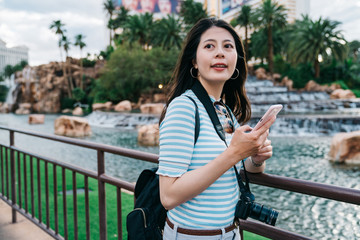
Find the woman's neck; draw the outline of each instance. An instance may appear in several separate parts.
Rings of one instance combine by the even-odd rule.
[[[224,84],[223,82],[215,82],[203,81],[199,80],[202,85],[205,89],[208,94],[209,95],[214,97],[216,101],[220,99]]]

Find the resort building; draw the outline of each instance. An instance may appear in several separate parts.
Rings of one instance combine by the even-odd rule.
[[[23,60],[28,61],[28,53],[29,49],[25,46],[18,46],[12,47],[10,48],[6,47],[6,43],[2,40],[0,38],[0,74],[3,73],[4,69],[6,65],[11,65],[13,66],[19,63]]]
[[[250,5],[253,9],[257,8],[261,4],[263,0],[198,0],[198,2],[202,2],[207,10],[209,14],[223,19],[229,22],[235,17],[236,17],[242,5]],[[277,3],[283,5],[287,10],[287,19],[289,23],[291,23],[300,18],[302,14],[310,14],[310,0],[276,0]]]

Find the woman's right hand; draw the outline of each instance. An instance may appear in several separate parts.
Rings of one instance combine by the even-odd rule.
[[[265,142],[267,138],[269,133],[269,129],[276,119],[276,116],[273,116],[270,120],[265,123],[262,127],[253,132],[251,127],[247,125],[242,126],[236,129],[235,131],[228,149],[233,152],[236,161],[234,164],[250,156],[257,154]]]

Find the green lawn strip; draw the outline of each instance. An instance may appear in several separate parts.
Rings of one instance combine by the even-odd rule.
[[[32,158],[32,166],[30,157],[26,154],[26,180],[24,174],[24,155],[20,153],[21,191],[22,200],[21,207],[25,209],[25,179],[27,184],[27,191],[28,203],[27,201],[28,212],[39,219],[38,202],[39,202],[38,193],[38,163],[40,163],[40,185],[41,219],[44,224],[47,224],[46,215],[46,196],[45,173],[45,162],[42,160],[38,161],[36,158]],[[117,191],[115,185],[105,184],[106,192],[107,239],[117,239]],[[88,180],[89,192],[90,220],[90,235],[91,239],[99,239],[99,217],[98,194],[98,184],[97,180],[89,177]],[[72,189],[73,189],[73,172],[69,170],[65,170],[66,188],[67,194],[66,194],[68,237],[74,239],[74,209]],[[64,221],[62,175],[62,168],[57,165],[56,170],[57,187],[56,190],[57,194],[58,218],[58,227],[60,235],[64,236]],[[85,202],[85,192],[78,192],[77,197],[78,235],[78,239],[86,239]],[[54,165],[49,163],[48,168],[49,202],[49,220],[50,228],[55,230],[55,221],[54,180],[53,169]],[[126,222],[126,216],[134,208],[134,201],[133,194],[121,193],[123,239],[127,239]],[[84,175],[76,173],[76,189],[84,189]],[[261,240],[268,239],[249,232],[244,232],[244,238],[251,240]],[[34,210],[33,212],[31,201],[31,165],[33,169],[34,203]],[[15,157],[15,162],[17,189],[18,196],[18,155],[16,152]],[[4,158],[2,169],[6,167],[5,154],[5,149],[3,152]],[[10,160],[7,164],[10,172]],[[17,202],[19,205],[19,197],[17,197]],[[10,152],[7,157],[10,159]],[[11,198],[11,189],[9,195]]]

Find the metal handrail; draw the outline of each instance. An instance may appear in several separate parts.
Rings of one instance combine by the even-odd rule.
[[[0,126],[0,130],[6,130],[10,132],[10,146],[8,147],[11,151],[11,171],[15,171],[13,165],[15,151],[43,160],[56,166],[60,166],[75,172],[79,172],[85,176],[97,179],[99,188],[99,211],[100,239],[106,239],[106,209],[104,188],[104,184],[107,183],[118,187],[118,189],[123,188],[133,192],[135,187],[134,184],[112,177],[106,175],[104,153],[111,153],[154,163],[158,163],[158,155],[109,145],[96,143],[83,140],[51,135],[5,127]],[[18,133],[41,138],[96,150],[98,155],[98,172],[86,170],[70,164],[61,162],[32,153],[15,146],[14,133]],[[309,195],[353,204],[360,205],[360,190],[319,183],[298,179],[262,173],[253,174],[248,172],[248,177],[251,183]],[[281,239],[287,238],[300,239],[311,239],[304,236],[258,222],[247,220],[240,220],[240,229],[245,230],[267,237]],[[55,231],[49,228],[34,218],[29,216],[24,209],[19,208],[16,204],[16,194],[15,185],[12,183],[12,200],[8,199],[0,194],[0,198],[6,201],[12,206],[13,212],[13,222],[16,222],[16,211],[25,216],[45,231],[55,238],[62,239],[57,230]],[[11,174],[12,180],[15,175]],[[119,210],[121,214],[121,205]],[[241,172],[242,176],[245,173]],[[120,226],[119,231],[122,231]]]

